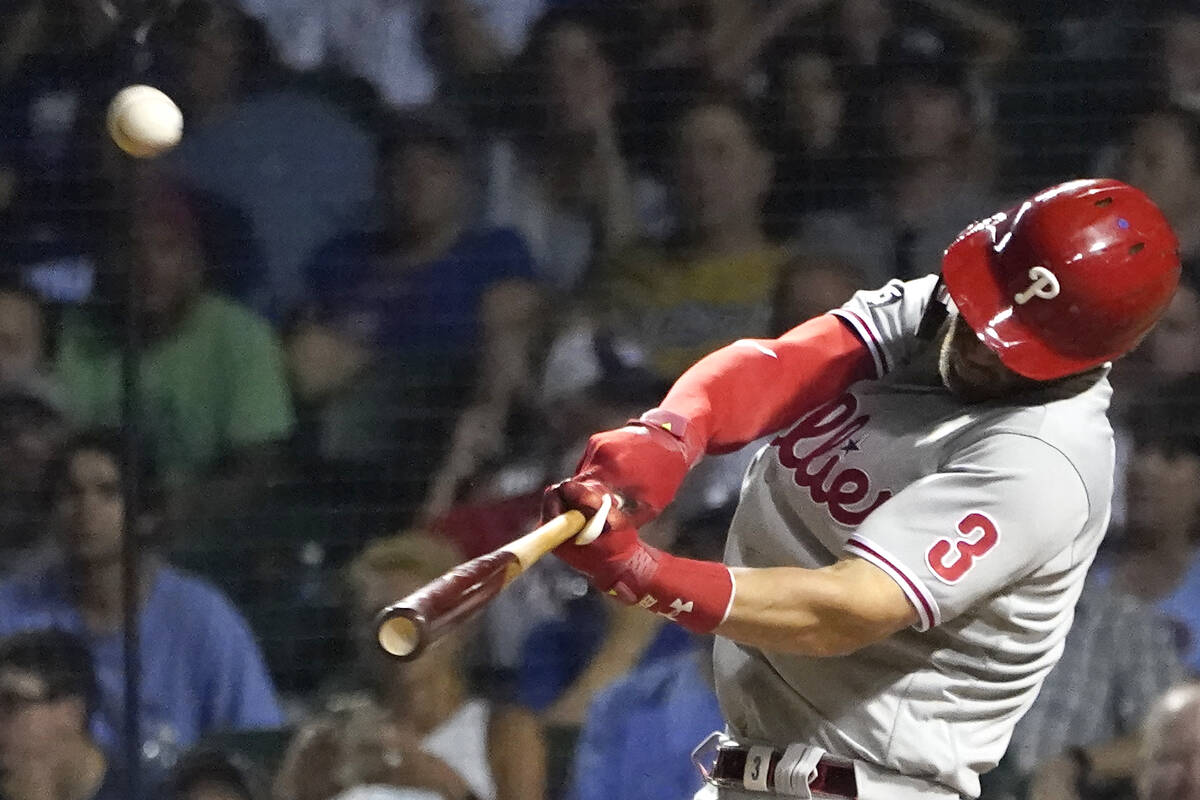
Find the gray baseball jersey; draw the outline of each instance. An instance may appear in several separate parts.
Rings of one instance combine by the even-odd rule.
[[[803,742],[907,776],[923,778],[970,798],[979,795],[978,774],[993,767],[1003,754],[1015,723],[1031,703],[1060,654],[1084,578],[1108,524],[1115,448],[1106,415],[1111,392],[1106,376],[1092,373],[1010,400],[966,405],[942,386],[936,370],[937,345],[915,335],[938,282],[935,275],[859,294],[835,313],[853,327],[871,351],[879,379],[858,382],[837,399],[803,416],[759,452],[748,471],[727,544],[726,562],[732,566],[826,566],[847,555],[867,559],[895,580],[918,612],[919,624],[845,657],[813,658],[767,652],[719,638],[715,650],[718,695],[733,736],[779,743]]]

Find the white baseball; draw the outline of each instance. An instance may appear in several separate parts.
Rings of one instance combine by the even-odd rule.
[[[107,126],[109,134],[121,150],[136,158],[153,158],[170,150],[180,141],[183,129],[183,119],[180,109],[164,92],[147,85],[131,85],[119,91],[108,107]]]

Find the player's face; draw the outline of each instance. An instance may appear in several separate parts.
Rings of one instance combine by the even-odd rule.
[[[89,565],[108,564],[120,558],[123,533],[124,511],[119,467],[110,454],[82,449],[72,457],[67,469],[64,483],[58,487],[55,505],[56,530],[64,551],[72,561]]]
[[[959,315],[953,313],[944,324],[945,333],[942,343],[939,360],[939,372],[945,386],[958,397],[968,403],[980,402],[1012,395],[1033,386],[1035,382],[1008,369],[996,354],[983,344],[975,333]]]

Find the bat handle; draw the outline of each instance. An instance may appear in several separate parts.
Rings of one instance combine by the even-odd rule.
[[[465,620],[478,611],[512,580],[542,557],[577,534],[587,521],[580,511],[570,510],[554,518],[533,531],[496,550],[472,560],[381,611],[376,618],[377,639],[382,649],[401,660],[413,660],[451,624]]]
[[[515,577],[542,557],[580,532],[588,521],[578,510],[568,510],[545,523],[536,529],[498,549],[511,553],[516,557],[519,567],[509,578]]]

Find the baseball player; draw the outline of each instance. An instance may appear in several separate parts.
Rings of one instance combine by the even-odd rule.
[[[1015,724],[1058,659],[1084,577],[1108,523],[1114,466],[1107,363],[1132,349],[1154,324],[1178,284],[1178,241],[1161,213],[1142,192],[1115,180],[1079,180],[1046,189],[1013,208],[970,226],[945,250],[940,273],[858,294],[841,308],[806,322],[776,340],[740,340],[701,359],[680,378],[659,406],[622,428],[593,435],[575,476],[547,490],[545,512],[598,509],[606,493],[617,500],[604,533],[589,546],[563,545],[556,552],[600,589],[699,632],[716,632],[716,683],[728,730],[698,747],[695,758],[709,780],[698,798],[753,800],[765,795],[882,800],[978,797],[978,775],[998,763]],[[725,452],[777,431],[749,467],[728,537],[724,564],[678,558],[641,542],[636,528],[663,511],[689,468],[705,454]]]

